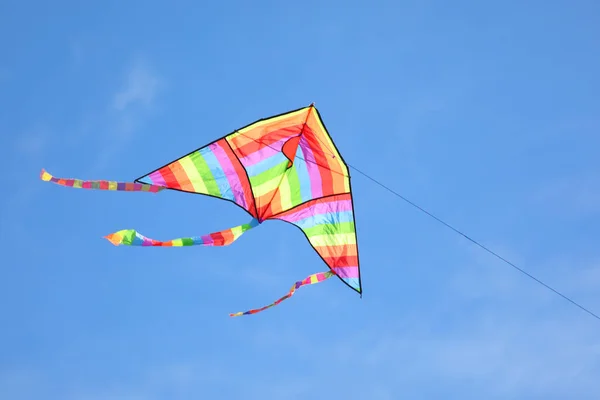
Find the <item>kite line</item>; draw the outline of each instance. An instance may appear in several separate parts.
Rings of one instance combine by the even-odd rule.
[[[400,194],[384,184],[357,168],[347,163],[348,166],[365,177],[389,192],[432,218],[479,247],[502,261],[520,272],[561,297],[597,319],[600,320],[600,316],[599,316],[585,307],[560,292],[524,270],[505,258],[477,241],[433,214]]]
[[[425,209],[371,176],[346,161],[347,166],[379,186],[435,220],[497,258],[549,290],[553,292],[598,320],[600,320],[600,316],[544,282],[513,263],[461,231]],[[326,143],[317,137],[325,149],[329,150],[329,156],[334,157],[333,153]],[[319,165],[316,161],[310,160],[303,160],[309,162]],[[321,154],[327,154],[324,150]],[[243,136],[250,138],[242,133]],[[302,159],[302,157],[296,157]]]
[[[435,220],[471,242],[490,254],[494,256],[544,287],[548,289],[579,308],[598,320],[600,320],[600,316],[583,306],[567,296],[526,271],[461,231],[425,209],[371,176],[346,161],[345,164],[352,169],[379,186]],[[319,149],[320,153],[331,157],[335,157],[333,151],[329,148],[328,144],[323,142],[318,136],[317,139],[327,151]],[[329,169],[333,173],[344,175],[338,171],[334,171],[320,164],[316,160],[306,159],[298,155],[295,157],[306,162],[315,164],[320,167]],[[267,147],[277,150],[276,148],[248,136],[241,132],[237,131],[238,134],[256,142],[259,142]],[[317,114],[320,114],[317,109]]]
[[[485,251],[499,259],[523,274],[561,297],[600,321],[600,316],[580,304],[552,287],[534,276],[500,255],[479,242],[425,209],[371,176],[347,162],[346,163],[349,167],[389,192],[425,214],[453,231],[479,247]],[[321,143],[330,151],[331,151],[325,143]]]

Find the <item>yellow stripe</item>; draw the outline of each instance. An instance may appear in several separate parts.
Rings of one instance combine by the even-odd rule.
[[[253,190],[255,198],[261,197],[262,196],[274,190],[278,187],[281,180],[281,175],[278,175],[273,178],[272,179],[261,184],[253,187]]]
[[[317,235],[313,236],[309,238],[310,243],[315,247],[320,246],[330,246],[343,245],[356,244],[356,235],[353,233],[346,233],[344,234],[339,234]]]
[[[118,183],[114,181],[110,181],[109,184],[109,190],[117,190],[118,186]]]
[[[236,147],[240,147],[245,145],[253,140],[243,136],[240,138],[237,137],[239,136],[247,134],[251,131],[259,128],[263,128],[266,126],[273,125],[288,119],[292,119],[296,117],[301,113],[305,113],[308,107],[303,108],[297,111],[276,117],[257,122],[235,132],[226,138],[230,141],[237,138]]]
[[[206,194],[208,191],[204,182],[196,166],[190,157],[185,157],[179,161],[180,165],[188,177],[193,187],[195,192],[202,193]]]
[[[284,210],[290,209],[292,205],[291,194],[291,190],[290,183],[288,178],[288,174],[286,173],[279,187],[279,192],[281,205],[281,209]]]

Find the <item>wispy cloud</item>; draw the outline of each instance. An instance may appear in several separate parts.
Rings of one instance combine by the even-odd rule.
[[[160,91],[164,86],[164,82],[146,60],[137,59],[135,62],[131,63],[125,75],[123,83],[111,98],[109,111],[111,123],[109,125],[110,133],[104,138],[103,149],[99,154],[94,169],[99,170],[105,168],[113,157],[117,154],[133,139],[135,132],[139,130],[148,116],[152,113],[156,98]]]
[[[125,84],[115,95],[113,99],[113,107],[120,111],[124,111],[129,107],[137,104],[141,104],[147,107],[151,106],[160,87],[161,83],[158,77],[149,67],[145,62],[137,61],[130,69],[127,74]]]

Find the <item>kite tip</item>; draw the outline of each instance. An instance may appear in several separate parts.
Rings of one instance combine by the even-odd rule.
[[[52,175],[47,172],[44,168],[42,168],[39,177],[40,175],[40,179],[44,181],[50,181],[52,177]]]
[[[102,237],[105,239],[106,239],[114,245],[117,246],[121,243],[122,237],[119,235],[115,233],[111,233],[113,234],[109,234]]]

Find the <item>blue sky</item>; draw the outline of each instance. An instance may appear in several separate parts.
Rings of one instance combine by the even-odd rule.
[[[0,5],[0,144],[3,150],[3,195],[0,199],[0,240],[3,255],[0,300],[0,397],[9,399],[144,400],[207,398],[279,399],[597,399],[600,395],[600,323],[355,173],[353,181],[364,289],[363,299],[335,279],[299,291],[291,300],[256,316],[231,319],[227,313],[262,306],[284,294],[294,281],[325,268],[298,230],[284,223],[267,223],[226,248],[144,249],[112,246],[101,236],[128,227],[158,239],[203,234],[247,222],[244,212],[227,202],[174,192],[155,195],[74,190],[43,183],[37,177],[42,166],[59,177],[131,180],[249,122],[315,102],[344,158],[593,310],[600,312],[600,188],[599,9],[597,1],[465,2],[428,1],[326,2],[158,2],[154,1],[52,2],[7,0]]]

